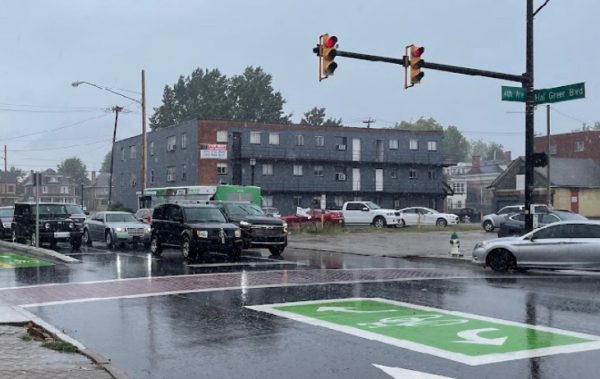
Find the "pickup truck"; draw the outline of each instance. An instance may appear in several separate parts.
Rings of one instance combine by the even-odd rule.
[[[398,226],[401,222],[400,212],[392,209],[385,209],[370,201],[350,201],[344,203],[342,210],[345,225],[349,225],[370,224],[377,228],[381,228],[387,226]]]

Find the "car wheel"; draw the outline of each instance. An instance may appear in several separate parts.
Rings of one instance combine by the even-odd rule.
[[[441,227],[446,227],[447,225],[447,221],[445,219],[441,218],[439,218],[436,222],[436,226]]]
[[[493,271],[498,272],[505,272],[517,265],[514,262],[514,256],[509,252],[505,250],[495,250],[489,254],[487,260],[487,264]]]
[[[150,250],[153,256],[160,256],[162,251],[162,248],[159,240],[157,235],[153,235],[151,238],[150,245]]]
[[[195,254],[192,249],[190,241],[190,239],[188,236],[184,236],[182,240],[181,247],[182,254],[185,259],[193,259],[195,258]]]
[[[106,231],[105,236],[105,242],[108,249],[113,249],[114,245],[112,234],[110,231]]]
[[[83,233],[82,239],[83,244],[84,244],[87,246],[92,246],[92,240],[90,235],[88,229],[85,229]]]
[[[274,256],[281,256],[285,248],[284,247],[276,246],[271,246],[273,247],[269,247],[269,249],[270,253]]]
[[[406,223],[404,219],[401,219],[400,223],[396,226],[402,228],[406,227]]]
[[[494,226],[491,221],[487,220],[483,223],[483,229],[487,232],[492,232],[494,230]]]
[[[374,227],[379,229],[384,227],[386,226],[386,222],[384,218],[380,216],[377,216],[373,221],[373,225]]]

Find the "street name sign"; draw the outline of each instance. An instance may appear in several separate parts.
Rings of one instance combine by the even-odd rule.
[[[577,352],[600,349],[600,337],[553,328],[508,321],[466,313],[435,308],[378,298],[352,298],[348,299],[326,300],[249,306],[247,308],[326,328],[422,353],[433,355],[469,365],[479,365],[556,354]]]
[[[22,268],[33,267],[52,266],[53,264],[47,261],[17,254],[15,253],[9,252],[0,254],[0,269],[5,269]]]
[[[578,99],[585,98],[585,83],[578,83],[554,88],[534,90],[534,103],[537,105],[549,103],[553,103]],[[507,101],[526,102],[526,92],[525,88],[521,87],[502,86],[502,100]]]

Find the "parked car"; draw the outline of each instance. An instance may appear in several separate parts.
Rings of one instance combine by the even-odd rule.
[[[151,225],[152,223],[152,217],[153,209],[151,208],[141,208],[134,214],[137,219],[145,224]]]
[[[468,207],[466,208],[462,208],[457,210],[453,212],[452,213],[458,216],[459,220],[459,222],[465,223],[474,222],[479,222],[480,218],[480,213],[476,210],[473,208]]]
[[[526,234],[525,221],[525,215],[522,213],[510,215],[500,225],[498,233],[498,237],[515,236]],[[547,213],[536,214],[538,226],[540,227],[546,225],[556,222],[563,221],[587,220],[587,217],[567,211],[552,210]]]
[[[266,215],[261,208],[254,204],[246,202],[215,202],[214,204],[222,210],[226,217],[228,222],[235,224],[241,228],[244,248],[267,248],[273,256],[279,256],[283,253],[288,241],[288,223],[278,218]]]
[[[278,209],[273,207],[262,207],[262,211],[263,211],[265,215],[277,218],[281,218],[281,215]]]
[[[142,243],[146,249],[150,246],[150,226],[143,223],[136,219],[134,215],[127,212],[109,211],[98,212],[84,222],[83,233],[83,243],[91,247],[94,241],[104,241],[109,249],[120,243],[130,243],[134,245],[138,243]]]
[[[234,224],[228,223],[222,211],[216,205],[186,204],[162,204],[155,208],[153,214],[150,249],[153,255],[160,256],[164,247],[176,247],[180,248],[185,259],[194,259],[201,253],[212,251],[218,251],[226,253],[232,258],[240,256],[243,243],[241,229]]]
[[[369,201],[350,201],[343,204],[342,211],[344,221],[346,225],[372,225],[377,228],[381,228],[387,226],[395,226],[400,224],[400,212],[392,209],[385,209],[374,203]]]
[[[340,211],[325,210],[308,208],[302,208],[298,207],[298,209],[295,215],[282,216],[282,219],[286,221],[289,224],[300,224],[310,222],[320,221],[322,215],[324,224],[333,225],[344,225],[344,217],[342,212]]]
[[[482,220],[482,228],[487,232],[492,232],[499,227],[506,217],[516,213],[522,213],[525,205],[512,205],[510,206],[505,206],[495,213],[492,213],[484,216]],[[548,212],[549,209],[547,205],[541,204],[534,204],[534,213],[541,213]]]
[[[66,209],[69,214],[69,216],[78,226],[82,227],[84,222],[87,217],[87,216],[80,206],[76,204],[65,204]]]
[[[0,208],[0,221],[1,233],[0,238],[5,239],[9,239],[12,235],[11,230],[11,226],[13,219],[14,210],[14,206],[5,206]]]
[[[64,203],[39,203],[39,240],[40,244],[47,243],[52,247],[56,246],[58,242],[69,242],[72,248],[76,250],[80,248],[82,240],[82,228],[72,220]],[[11,227],[13,240],[19,242],[27,242],[32,245],[35,245],[36,237],[36,204],[31,202],[15,204],[13,221]]]
[[[563,269],[567,268],[584,269],[600,269],[600,222],[594,221],[562,221],[547,225],[519,237],[509,237],[494,239],[477,243],[474,248],[472,262],[477,265],[488,267],[497,272],[505,272],[510,269],[542,268]]]
[[[454,214],[444,213],[439,212],[436,210],[424,207],[410,207],[401,209],[400,212],[401,226],[422,225],[434,225],[442,227],[446,227],[448,225],[454,225],[458,223],[458,216]]]

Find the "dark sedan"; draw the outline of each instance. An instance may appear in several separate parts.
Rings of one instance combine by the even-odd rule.
[[[524,214],[520,213],[518,214],[514,214],[505,218],[503,222],[500,224],[500,228],[498,233],[498,237],[519,236],[526,233],[525,226],[525,218]],[[555,210],[545,213],[536,214],[537,218],[538,226],[542,226],[561,221],[576,221],[587,220],[587,218],[581,215],[567,211]]]

